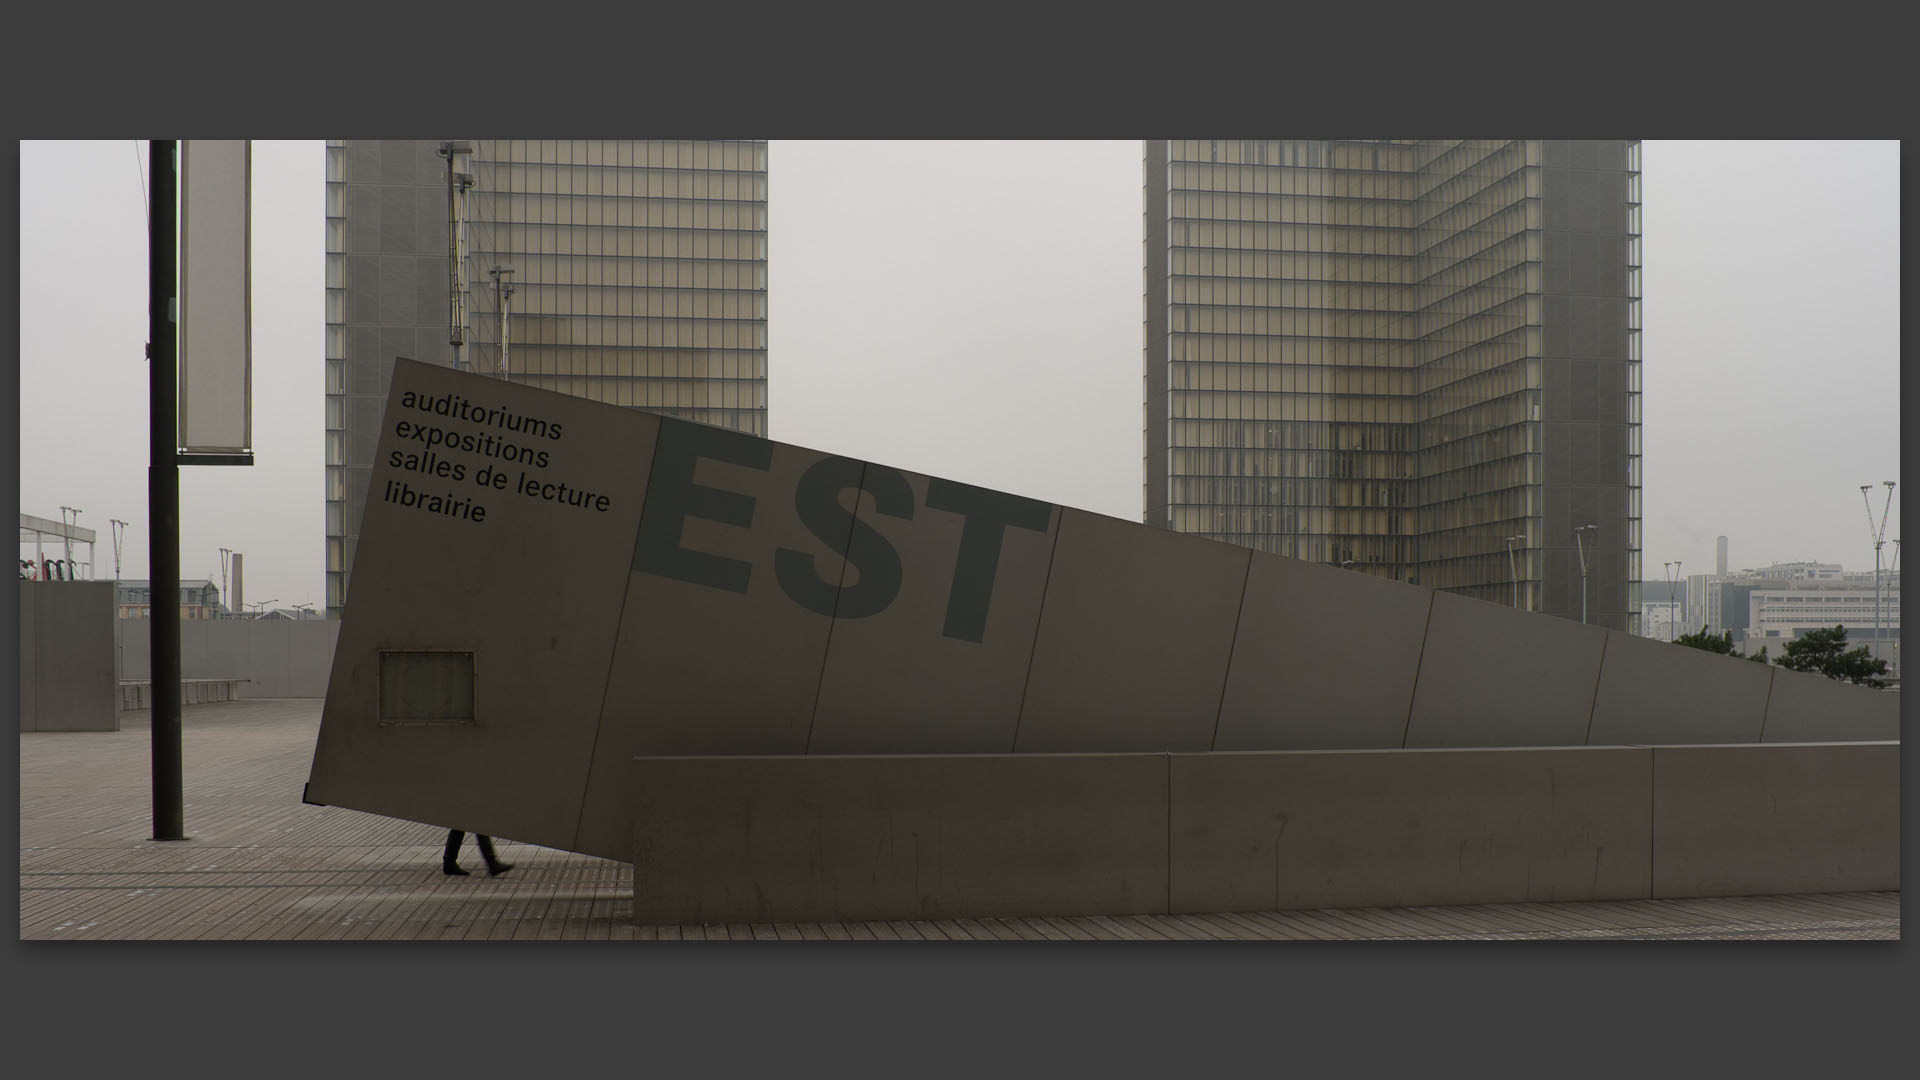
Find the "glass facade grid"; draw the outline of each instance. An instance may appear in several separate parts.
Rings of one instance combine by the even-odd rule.
[[[459,201],[463,343],[449,346],[451,280],[447,162],[437,141],[329,140],[327,152],[327,389],[328,611],[336,618],[344,599],[386,383],[394,356],[451,364],[512,381],[765,436],[767,402],[767,150],[764,140],[471,140],[458,165],[473,181]]]
[[[1581,190],[1618,168],[1637,158],[1637,144],[1549,144],[1538,141],[1177,140],[1148,144],[1145,155],[1145,520],[1175,529],[1508,603],[1516,591],[1506,538],[1515,537],[1521,605],[1566,612],[1563,523],[1570,503],[1610,502],[1594,483],[1630,482],[1635,520],[1600,541],[1637,561],[1638,459],[1623,471],[1600,465],[1597,441],[1637,451],[1637,367],[1625,407],[1600,405],[1620,379],[1596,376],[1574,419],[1589,421],[1580,453],[1563,453],[1569,397],[1557,365],[1582,350],[1581,362],[1624,361],[1585,339],[1576,351],[1561,343],[1569,324],[1555,253],[1565,254],[1569,152],[1582,158]],[[1579,456],[1580,498],[1548,489]],[[1577,198],[1583,231],[1618,235]],[[1592,429],[1631,417],[1635,426],[1623,440]],[[1583,278],[1579,307],[1610,293]],[[1638,610],[1609,595],[1610,614]],[[1627,235],[1629,263],[1637,262],[1637,235]],[[1637,206],[1629,206],[1620,221],[1637,227]]]

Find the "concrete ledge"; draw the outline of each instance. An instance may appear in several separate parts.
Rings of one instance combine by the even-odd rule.
[[[1241,911],[1898,890],[1898,743],[1122,754],[641,757],[633,759],[634,919],[638,923],[786,922]]]
[[[1160,912],[1167,906],[1166,758],[1155,754],[1077,755],[698,757],[638,757],[633,760],[635,922],[656,923],[920,919],[972,916]]]
[[[182,679],[182,705],[200,704],[236,700],[241,696],[240,689],[249,680],[241,679]],[[150,682],[121,682],[119,686],[119,712],[150,710],[153,703],[153,692]]]
[[[1833,892],[1900,889],[1899,742],[1653,748],[1653,896],[1657,898]]]
[[[1602,748],[1182,754],[1171,756],[1171,909],[1188,912],[1646,898],[1650,888],[1651,780],[1648,750]]]

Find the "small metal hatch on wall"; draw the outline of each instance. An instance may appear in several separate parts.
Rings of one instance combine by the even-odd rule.
[[[379,658],[379,722],[380,726],[474,725],[475,679],[474,654],[470,651],[432,650],[382,651]]]

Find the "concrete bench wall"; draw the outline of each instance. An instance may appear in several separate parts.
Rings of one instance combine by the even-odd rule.
[[[636,757],[632,763],[635,920],[642,923],[906,919],[1065,914],[1118,914],[1617,899],[1895,889],[1899,888],[1897,743],[1587,748],[1107,754]]]

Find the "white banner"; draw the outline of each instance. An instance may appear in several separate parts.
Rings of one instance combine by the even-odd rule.
[[[241,453],[251,451],[250,202],[250,142],[246,140],[183,140],[182,144],[179,336],[179,445],[188,452]]]

